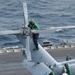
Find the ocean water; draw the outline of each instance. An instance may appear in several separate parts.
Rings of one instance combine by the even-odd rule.
[[[45,28],[51,27],[68,26],[75,26],[75,0],[26,0],[28,1],[24,0],[0,0],[0,30],[5,30],[21,28],[22,26],[23,23],[24,25],[23,9],[22,3],[25,2],[27,3],[28,7],[28,12],[29,20],[34,19],[37,24],[39,25],[40,29]],[[69,41],[67,42],[72,44],[75,43],[75,30],[74,28],[72,29],[66,29],[56,32],[44,35],[44,37],[42,37],[43,35],[40,36],[40,40],[41,38],[43,39],[47,39],[54,43],[54,44],[58,45],[60,44],[62,40]],[[13,35],[3,35],[5,36],[0,36],[0,47],[10,46],[21,45],[21,44],[17,38]]]

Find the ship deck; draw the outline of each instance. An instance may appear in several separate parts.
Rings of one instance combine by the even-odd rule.
[[[3,52],[0,52],[0,75],[33,75],[25,69],[22,64],[23,59],[24,61],[24,56],[22,52],[21,48],[17,48],[14,50],[11,48],[7,49],[5,51],[5,48]],[[61,48],[55,47],[57,48],[53,47],[55,48],[46,48],[46,50],[56,59],[54,60],[61,61],[65,61],[66,60],[65,57],[66,59],[66,54],[69,54],[73,60],[75,57],[75,47],[68,47],[64,48],[66,47]]]

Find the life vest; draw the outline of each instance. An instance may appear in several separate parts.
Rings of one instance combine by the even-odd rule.
[[[54,75],[54,74],[53,70],[49,75]]]

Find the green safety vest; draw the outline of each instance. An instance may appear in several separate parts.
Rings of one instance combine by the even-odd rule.
[[[54,74],[53,70],[49,75],[54,75]]]
[[[69,66],[67,69],[67,74],[70,75],[71,75],[71,72]]]
[[[33,27],[35,30],[39,30],[39,26],[35,23],[33,26]],[[27,26],[30,27],[30,24]]]
[[[66,67],[67,73],[69,75],[71,75],[71,72],[69,67],[70,66]]]

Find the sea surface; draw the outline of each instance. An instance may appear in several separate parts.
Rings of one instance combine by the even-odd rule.
[[[0,0],[0,30],[8,30],[13,29],[11,30],[17,29],[22,27],[22,24],[24,24],[23,8],[23,2],[26,2],[28,7],[28,12],[29,20],[33,19],[39,26],[41,28],[39,29],[52,27],[67,26],[75,26],[75,0],[26,0],[28,1],[24,0]],[[58,31],[48,34],[44,34],[44,38],[42,33],[41,35],[40,33],[40,37],[38,38],[45,40],[43,39],[47,39],[55,45],[60,45],[62,41],[66,42],[65,41],[70,44],[75,44],[75,30],[74,28],[72,29],[67,29],[61,30],[57,32]],[[17,38],[13,35],[2,35],[4,36],[0,36],[0,47],[14,46],[17,45],[21,46],[21,44]]]

